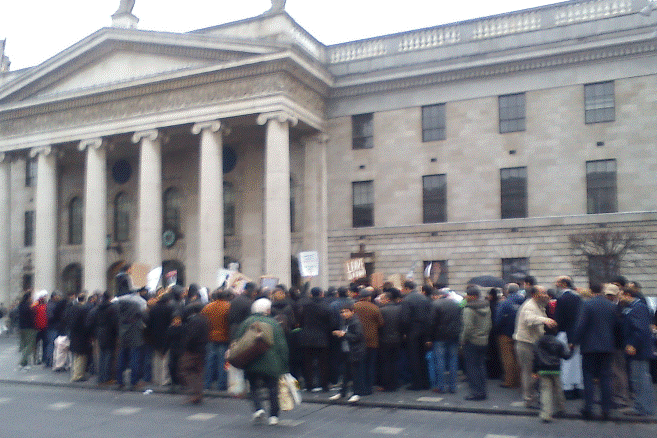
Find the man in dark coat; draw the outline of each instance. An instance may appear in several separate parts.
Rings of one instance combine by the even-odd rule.
[[[449,289],[444,288],[434,293],[437,297],[432,303],[432,311],[430,319],[430,326],[428,340],[428,346],[433,349],[436,364],[435,365],[436,374],[435,378],[436,384],[435,390],[442,393],[446,392],[445,377],[445,371],[449,371],[449,393],[455,393],[457,388],[458,358],[459,339],[462,329],[462,307],[449,297]]]
[[[424,390],[429,388],[428,376],[425,355],[425,345],[431,309],[431,304],[428,298],[423,294],[416,290],[416,284],[409,280],[404,282],[402,293],[404,297],[401,303],[401,314],[402,332],[406,337],[409,364],[412,378],[412,382],[408,389],[412,390]]]
[[[329,400],[334,401],[347,396],[347,386],[350,381],[353,381],[352,388],[354,392],[352,396],[348,399],[348,403],[353,403],[358,402],[363,394],[362,391],[364,386],[363,381],[365,377],[362,371],[362,367],[361,363],[364,361],[366,352],[366,344],[364,332],[362,325],[358,317],[354,311],[354,304],[345,301],[341,310],[342,323],[338,329],[332,331],[332,335],[340,340],[340,360],[344,366],[344,371],[340,393],[331,396]]]
[[[82,293],[78,295],[74,305],[68,308],[65,317],[67,324],[70,341],[70,351],[73,356],[73,364],[71,378],[71,382],[86,381],[85,373],[87,364],[88,356],[91,352],[91,334],[87,322],[87,316],[89,309],[85,302],[85,295]]]
[[[190,301],[184,309],[182,318],[183,324],[183,338],[184,352],[181,361],[181,373],[190,396],[190,403],[194,404],[198,404],[202,402],[203,394],[203,374],[205,362],[206,348],[209,337],[209,323],[206,317],[200,314],[203,307],[199,294],[195,291],[194,295],[187,296]]]
[[[250,282],[245,285],[243,292],[235,297],[231,300],[228,315],[228,321],[230,329],[230,339],[235,340],[235,333],[240,324],[247,318],[249,317],[251,310],[251,306],[257,293],[257,288],[255,283]]]
[[[401,318],[401,307],[398,301],[401,295],[399,289],[390,289],[383,293],[380,300],[381,307],[380,310],[385,324],[381,327],[380,338],[381,378],[382,387],[386,391],[395,391],[398,387],[398,366],[401,344],[401,334],[400,330]]]
[[[168,370],[168,362],[167,341],[166,332],[173,319],[174,308],[171,302],[171,294],[166,291],[158,300],[149,311],[149,316],[146,328],[147,339],[153,351],[153,357],[152,361],[153,369],[153,383],[156,385],[164,385],[170,382],[170,378]]]
[[[655,413],[655,396],[648,365],[653,356],[653,338],[651,332],[651,317],[650,310],[640,298],[639,292],[631,288],[626,288],[621,295],[621,300],[625,306],[623,313],[623,337],[625,345],[625,351],[628,358],[631,384],[635,397],[635,408],[625,412],[632,415],[651,416]]]
[[[112,378],[111,373],[113,360],[118,338],[118,320],[116,307],[109,292],[105,291],[95,313],[93,321],[93,328],[95,337],[99,347],[98,382],[99,385],[105,385],[111,382]]]
[[[602,284],[591,284],[592,299],[583,303],[574,331],[573,344],[580,346],[582,357],[582,365],[584,389],[584,406],[581,412],[584,419],[591,419],[595,393],[594,379],[598,378],[601,389],[601,404],[603,419],[608,419],[612,408],[611,391],[611,368],[612,360],[615,349],[615,335],[619,325],[614,304],[602,296]]]
[[[495,329],[498,334],[498,342],[500,350],[500,357],[504,371],[504,381],[503,386],[509,388],[520,388],[520,370],[515,352],[513,336],[517,313],[525,298],[519,291],[519,286],[515,283],[510,283],[505,286],[506,299],[499,304],[496,314],[494,316],[494,325]]]
[[[570,277],[565,276],[561,276],[556,279],[555,284],[558,295],[554,318],[557,322],[559,331],[564,333],[568,341],[571,345],[575,327],[582,303],[582,299],[574,290],[574,285]],[[562,361],[562,375],[561,375],[565,397],[569,399],[577,398],[582,384],[582,375],[581,354],[579,348],[576,347],[570,359]]]
[[[328,307],[323,300],[323,291],[319,288],[312,288],[310,300],[304,304],[301,310],[301,324],[300,343],[303,353],[303,372],[306,390],[310,390],[314,389],[313,382],[313,363],[316,359],[319,371],[321,388],[324,391],[328,391],[328,364],[329,338],[331,331],[330,315]]]
[[[117,302],[117,309],[119,324],[119,354],[116,379],[120,390],[124,385],[124,378],[123,374],[129,366],[130,372],[131,385],[133,389],[140,389],[144,385],[139,382],[143,375],[144,347],[144,329],[147,319],[147,305],[145,300],[139,294],[135,289],[132,293],[118,297]]]

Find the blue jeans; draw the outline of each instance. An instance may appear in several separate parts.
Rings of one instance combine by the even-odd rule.
[[[52,367],[53,363],[54,344],[54,340],[59,336],[58,330],[50,328],[46,332],[45,345],[44,356],[43,361],[46,367]]]
[[[635,409],[643,415],[652,416],[655,412],[655,396],[650,374],[649,369],[649,360],[639,360],[629,359],[631,385],[635,393]]]
[[[210,389],[213,382],[217,380],[217,389],[222,391],[227,389],[227,374],[225,368],[225,354],[228,347],[228,343],[216,342],[207,342],[206,347],[205,374],[205,389]]]
[[[128,367],[128,361],[131,372],[131,385],[134,386],[141,379],[143,371],[144,346],[139,346],[141,347],[122,348],[119,352],[116,381],[120,385],[124,385],[123,376],[124,372]]]
[[[435,362],[434,371],[436,376],[431,380],[436,383],[432,387],[437,388],[443,391],[446,389],[445,382],[445,371],[449,371],[449,388],[450,392],[456,392],[457,386],[458,364],[458,342],[437,341],[433,343],[433,354]]]
[[[486,365],[486,361],[487,345],[481,346],[468,343],[463,346],[466,374],[472,396],[487,396],[486,385],[487,374]]]
[[[99,354],[98,375],[98,383],[105,383],[111,380],[111,367],[112,357],[114,353],[114,349],[101,349]]]

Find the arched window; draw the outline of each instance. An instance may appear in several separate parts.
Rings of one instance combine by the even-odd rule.
[[[63,271],[62,276],[62,280],[63,290],[65,294],[74,293],[78,294],[81,290],[81,286],[82,270],[81,265],[77,263],[74,263],[67,266]]]
[[[171,187],[164,192],[163,203],[163,230],[166,231],[170,230],[177,234],[180,232],[180,216],[181,218],[180,197],[179,192],[177,188]]]
[[[83,234],[83,207],[81,198],[76,196],[69,203],[68,209],[69,221],[69,236],[68,243],[72,245],[78,245],[82,244]]]
[[[128,196],[125,192],[119,192],[114,199],[114,239],[118,242],[124,242],[129,240],[130,222],[130,203]]]
[[[224,222],[224,236],[231,236],[235,234],[235,190],[233,184],[229,182],[224,181],[223,186]]]

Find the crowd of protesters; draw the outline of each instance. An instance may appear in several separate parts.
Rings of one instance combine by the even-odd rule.
[[[620,277],[607,284],[592,284],[586,289],[576,289],[570,277],[557,277],[553,288],[545,289],[530,276],[499,289],[468,285],[462,295],[445,287],[419,286],[407,279],[399,290],[388,283],[381,288],[352,284],[348,287],[302,290],[279,285],[271,289],[259,289],[255,283],[247,283],[239,293],[223,287],[209,293],[196,285],[162,287],[153,294],[132,287],[126,266],[117,276],[115,292],[70,294],[27,291],[14,310],[20,341],[20,366],[27,372],[30,362],[60,371],[70,369],[72,381],[83,381],[95,375],[100,386],[139,390],[148,386],[169,386],[172,391],[187,390],[191,404],[201,403],[204,390],[229,390],[228,368],[225,357],[231,341],[239,337],[255,319],[276,325],[276,347],[244,370],[254,401],[254,421],[265,417],[256,390],[265,386],[275,399],[278,376],[288,371],[299,380],[304,390],[316,392],[339,389],[329,400],[345,399],[352,404],[376,391],[415,390],[456,393],[460,370],[464,371],[469,390],[464,399],[475,401],[488,399],[489,378],[502,378],[501,387],[517,388],[527,408],[541,409],[540,418],[547,422],[564,411],[564,398],[583,398],[582,418],[592,419],[595,385],[600,386],[601,418],[608,419],[613,409],[628,415],[652,416],[655,411],[655,398],[648,364],[653,360],[655,320],[638,285]],[[278,423],[278,404],[271,401],[269,424]],[[60,361],[64,340],[73,363]]]

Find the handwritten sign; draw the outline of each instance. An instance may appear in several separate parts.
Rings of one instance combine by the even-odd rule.
[[[351,281],[362,278],[366,277],[365,263],[363,258],[358,258],[354,259],[351,259],[345,262],[345,270],[347,281]]]
[[[319,274],[319,257],[318,252],[314,251],[308,251],[304,252],[299,252],[299,264],[300,272],[302,277],[317,277]]]

